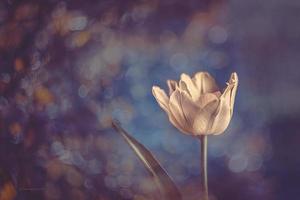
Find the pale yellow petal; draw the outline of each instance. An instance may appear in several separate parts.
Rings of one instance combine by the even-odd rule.
[[[209,93],[215,93],[213,92],[219,91],[219,89],[216,83],[214,78],[207,72],[197,72],[193,78],[193,79],[197,87],[200,92],[200,94]]]
[[[201,95],[196,103],[200,108],[204,108],[205,106],[211,102],[219,99],[220,98],[216,95],[218,94],[212,93],[205,93],[207,94],[203,94]]]
[[[167,80],[167,84],[169,89],[169,96],[171,96],[171,95],[175,90],[177,86],[177,82],[173,80]]]
[[[182,75],[181,73],[181,78],[180,80],[185,83],[190,95],[191,95],[191,96],[194,102],[195,101],[199,98],[200,93],[196,86],[194,82],[189,75],[188,75],[184,73]]]
[[[187,94],[192,98],[192,97],[188,88],[185,82],[181,80],[179,82],[179,86],[180,90],[185,92]]]
[[[185,133],[190,132],[190,128],[188,125],[186,117],[185,117],[182,109],[181,100],[181,96],[179,88],[177,88],[172,94],[170,98],[169,105],[169,109],[172,114],[180,126],[181,127],[185,130]]]
[[[168,113],[169,121],[179,130],[183,133],[189,134],[191,134],[187,132],[184,128],[185,127],[182,127],[180,123],[179,124],[173,114],[169,111]]]
[[[225,90],[220,98],[220,103],[216,115],[215,115],[213,124],[210,131],[217,135],[222,133],[225,131],[229,124],[232,116],[233,110],[234,101],[236,93],[238,83],[238,79],[236,73],[232,73],[231,77]]]
[[[193,125],[193,129],[196,135],[205,135],[212,134],[210,130],[214,120],[214,116],[218,108],[219,102],[219,101],[217,98],[209,103],[202,109],[199,110],[195,117],[195,119]]]
[[[153,86],[152,88],[152,92],[158,103],[163,110],[167,113],[169,120],[176,128],[185,133],[187,133],[186,132],[181,125],[176,119],[173,114],[169,111],[169,98],[162,89],[156,86]]]
[[[157,86],[153,86],[152,89],[153,96],[155,97],[157,101],[161,108],[167,112],[169,111],[169,98],[164,91],[165,90],[163,90]]]
[[[192,127],[194,122],[195,117],[197,113],[200,108],[200,107],[197,106],[191,98],[189,94],[186,94],[188,93],[184,91],[180,91],[181,93],[181,102],[183,113],[184,116],[186,120],[189,127]]]
[[[217,92],[212,93],[217,96],[218,99],[222,94],[220,91],[215,91]]]
[[[187,87],[187,85],[184,81],[180,80],[179,83],[179,88],[184,91],[188,93],[189,93],[189,91]]]
[[[211,129],[210,128],[209,132],[214,134],[216,135],[220,134],[224,132],[228,126],[231,119],[230,111],[230,107],[225,103],[224,104],[224,100],[221,100],[220,103],[217,113],[213,119],[214,119],[213,122]]]
[[[230,79],[228,83],[229,85],[233,85],[233,86],[230,97],[231,115],[233,114],[233,110],[234,106],[235,98],[237,90],[238,82],[238,78],[237,73],[233,72],[235,73],[232,73]]]

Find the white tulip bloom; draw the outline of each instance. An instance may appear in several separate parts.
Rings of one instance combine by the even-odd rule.
[[[228,126],[232,117],[234,104],[238,83],[238,77],[236,73],[232,73],[231,76],[223,93],[221,93],[213,77],[208,72],[197,72],[192,79],[189,75],[182,73],[179,83],[173,80],[168,80],[167,82],[169,89],[169,96],[160,88],[153,85],[152,92],[161,108],[167,113],[170,121],[177,129],[184,133],[197,136],[198,135],[211,135],[209,134],[217,135],[223,133]]]

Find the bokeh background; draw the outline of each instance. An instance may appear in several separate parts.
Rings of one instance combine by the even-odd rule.
[[[223,88],[231,72],[237,71],[240,80],[233,119],[229,127],[223,135],[209,137],[209,152],[208,171],[211,200],[291,200],[300,198],[300,160],[299,156],[300,136],[298,132],[300,119],[299,89],[300,79],[300,25],[300,4],[298,0],[184,0],[26,0],[0,0],[0,196],[1,200],[75,199],[79,200],[158,199],[156,186],[144,167],[124,141],[111,127],[110,121],[111,117],[117,118],[125,129],[152,151],[179,187],[185,200],[200,199],[200,175],[199,142],[194,138],[182,134],[169,123],[166,114],[160,109],[151,93],[152,84],[166,89],[166,79],[178,79],[183,72],[193,75],[196,71],[209,71]]]

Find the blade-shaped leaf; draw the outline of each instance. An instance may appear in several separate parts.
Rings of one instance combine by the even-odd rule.
[[[149,150],[135,139],[135,138],[131,136],[121,127],[117,121],[112,121],[112,125],[116,130],[125,140],[133,150],[153,177],[163,195],[165,200],[182,200],[181,195],[178,189],[175,184],[167,173],[155,158]]]

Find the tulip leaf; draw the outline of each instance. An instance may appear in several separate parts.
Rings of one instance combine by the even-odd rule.
[[[113,120],[112,123],[113,128],[124,138],[127,143],[136,154],[139,159],[141,160],[145,167],[158,185],[159,189],[162,194],[164,198],[162,199],[167,200],[181,200],[182,198],[180,193],[174,182],[173,182],[171,178],[159,163],[158,161],[146,147],[139,142],[132,136],[125,131],[120,125],[118,121]]]

